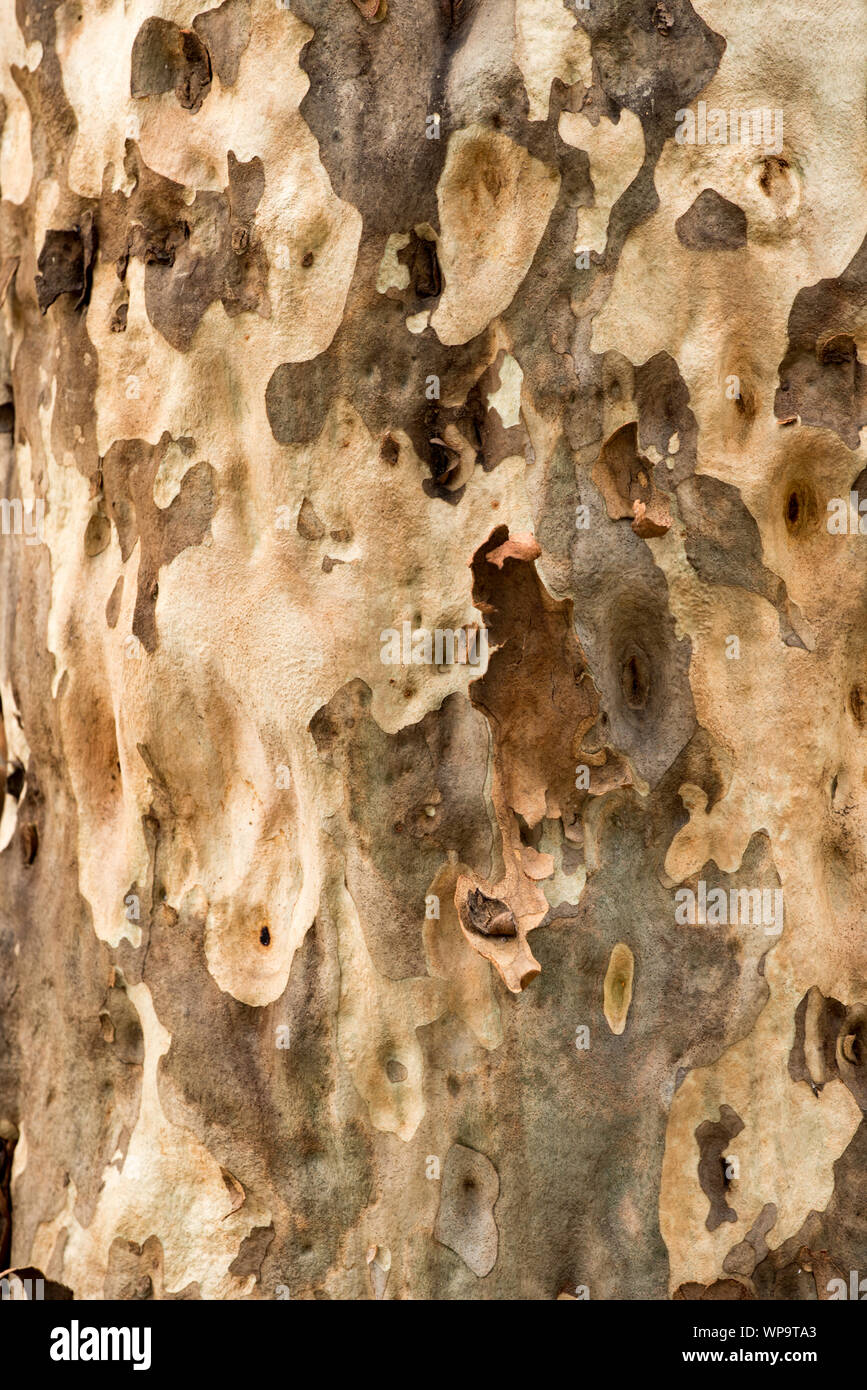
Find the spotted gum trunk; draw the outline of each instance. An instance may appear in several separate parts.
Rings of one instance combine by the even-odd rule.
[[[865,466],[865,38],[861,0],[591,0],[256,0],[66,3],[2,0],[0,79],[0,690],[5,771],[0,851],[0,1264],[81,1299],[606,1299],[825,1298],[867,1264],[864,1206],[867,998],[864,952],[867,470]]]

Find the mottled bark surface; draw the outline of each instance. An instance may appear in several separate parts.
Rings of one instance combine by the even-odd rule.
[[[224,0],[0,0],[0,593],[0,689],[7,770],[0,842],[0,1265],[38,1270],[79,1298],[824,1299],[867,1262],[867,964],[864,897],[867,697],[863,426],[867,423],[867,144],[865,0],[590,0]]]

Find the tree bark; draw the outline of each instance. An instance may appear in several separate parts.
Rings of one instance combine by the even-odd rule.
[[[71,3],[2,0],[0,80],[0,463],[2,474],[0,687],[6,778],[0,837],[0,1266],[34,1270],[80,1299],[614,1299],[834,1297],[867,1262],[865,868],[865,407],[864,26],[861,0],[591,0],[256,0]]]

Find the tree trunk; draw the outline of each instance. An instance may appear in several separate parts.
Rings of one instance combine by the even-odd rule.
[[[256,0],[70,3],[3,0],[0,117],[0,458],[2,466],[0,689],[6,756],[0,895],[0,1267],[35,1269],[79,1298],[612,1299],[835,1297],[866,1266],[865,735],[865,411],[864,26],[861,0],[591,0]]]

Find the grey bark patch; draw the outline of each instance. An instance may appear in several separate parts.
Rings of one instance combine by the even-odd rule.
[[[243,1278],[255,1275],[258,1283],[262,1264],[275,1236],[275,1230],[272,1222],[271,1225],[254,1227],[250,1234],[241,1243],[237,1256],[227,1271],[239,1278]]]
[[[836,1060],[840,1078],[847,1087],[862,1110],[867,1111],[867,1004],[858,1004],[849,1008],[840,1026],[836,1042]]]
[[[860,337],[863,316],[864,282],[867,275],[867,239],[842,274],[801,290],[795,297],[788,323],[789,346],[779,368],[779,385],[773,409],[778,420],[800,415],[802,424],[834,430],[849,448],[858,448],[860,431],[867,422],[867,370],[858,358],[855,338]]]
[[[190,206],[185,203],[183,186],[148,169],[135,145],[128,140],[123,168],[134,186],[128,198],[119,190],[105,199],[101,227],[104,259],[114,260],[121,283],[125,279],[130,258],[138,258],[145,264],[145,306],[149,319],[172,347],[187,352],[203,316],[212,302],[218,298],[229,316],[252,311],[268,319],[271,309],[267,289],[268,259],[255,224],[255,214],[265,186],[263,162],[257,155],[245,162],[237,160],[232,150],[227,151],[227,188],[222,192],[199,190]],[[111,326],[120,330],[120,321]]]
[[[297,531],[305,540],[314,541],[322,539],[325,534],[325,527],[316,513],[309,499],[304,497],[297,519]]]
[[[233,221],[247,224],[252,222],[265,188],[265,179],[264,166],[260,157],[254,155],[249,161],[239,161],[231,149],[227,153],[229,211]]]
[[[138,538],[141,542],[137,594],[132,629],[149,653],[156,649],[157,637],[155,617],[159,571],[162,565],[171,563],[184,549],[202,543],[217,508],[216,477],[209,463],[200,461],[185,473],[178,493],[166,509],[159,508],[153,498],[153,484],[159,466],[170,444],[176,442],[188,455],[194,451],[194,442],[187,437],[175,442],[166,431],[154,447],[141,440],[122,440],[114,442],[102,463],[107,513],[116,525],[123,563],[128,559]]]
[[[265,1257],[277,1283],[284,1270],[292,1282],[324,1282],[347,1231],[356,1227],[374,1181],[373,1140],[342,1097],[332,992],[339,978],[333,921],[321,913],[298,948],[282,1005],[262,1009],[242,1004],[218,988],[207,968],[203,946],[204,918],[183,904],[176,925],[154,918],[147,955],[147,975],[159,1019],[172,1034],[172,1046],[161,1064],[161,1096],[168,1122],[192,1129],[222,1166],[230,1166],[243,1182],[266,1195],[272,1211],[284,1207],[300,1218],[275,1221],[276,1236]],[[291,1052],[274,1050],[274,1028],[285,1016],[294,1019]],[[167,780],[169,796],[181,790],[184,781],[174,780],[169,746],[160,757],[159,775]],[[332,1129],[330,1118],[336,1106],[342,1122]]]
[[[700,251],[735,250],[743,248],[747,242],[747,220],[744,211],[737,205],[724,198],[713,189],[707,188],[700,193],[691,206],[674,224],[679,241],[687,248]]]
[[[635,370],[635,398],[639,414],[638,435],[642,451],[654,446],[661,454],[666,455],[673,433],[678,435],[679,447],[671,469],[664,463],[657,464],[653,476],[660,487],[675,486],[695,470],[698,427],[696,419],[689,405],[689,393],[676,361],[667,353],[661,351]]]
[[[174,22],[151,16],[143,23],[134,40],[131,57],[130,94],[134,98],[150,97],[173,90],[180,105],[192,113],[198,112],[211,86],[211,65],[207,49],[199,36],[192,30],[182,29]]]
[[[41,313],[46,313],[47,309],[63,294],[76,295],[76,308],[83,302],[87,292],[87,257],[84,237],[80,229],[48,229],[45,235],[45,240],[38,259],[38,274],[35,280],[37,299]]]
[[[104,1289],[104,1298],[137,1301],[150,1301],[156,1298],[174,1301],[198,1300],[202,1297],[198,1282],[191,1282],[178,1292],[168,1292],[164,1286],[164,1253],[162,1243],[156,1235],[150,1235],[141,1246],[130,1240],[117,1236],[110,1247]]]
[[[309,729],[320,757],[340,772],[345,788],[344,807],[327,822],[327,830],[345,857],[347,886],[365,924],[371,956],[377,969],[399,979],[424,973],[426,966],[419,924],[424,919],[427,888],[451,849],[462,862],[486,872],[490,866],[492,835],[484,798],[487,752],[484,720],[463,695],[453,693],[417,723],[388,735],[370,714],[371,690],[358,678],[344,685],[311,719]],[[379,768],[378,781],[358,797],[359,773],[364,766]],[[432,817],[425,812],[430,805],[436,809]]]
[[[455,1143],[448,1151],[442,1173],[440,1203],[434,1228],[434,1238],[458,1255],[477,1277],[483,1278],[494,1268],[498,1254],[498,1231],[493,1210],[499,1194],[499,1176],[495,1167],[483,1153]]]
[[[702,1190],[709,1199],[710,1209],[705,1223],[708,1230],[712,1232],[725,1222],[734,1222],[738,1219],[736,1211],[730,1207],[726,1198],[727,1180],[725,1174],[726,1147],[744,1128],[744,1122],[730,1106],[723,1104],[719,1108],[719,1121],[705,1121],[696,1128],[695,1137],[699,1147],[698,1178]]]
[[[241,56],[249,44],[251,32],[250,0],[225,0],[219,7],[201,13],[194,18],[192,27],[204,40],[214,69],[223,87],[232,87],[237,79]]]
[[[106,1299],[117,1299],[127,1301],[152,1301],[155,1297],[153,1275],[161,1265],[161,1249],[155,1237],[149,1237],[142,1245],[122,1237],[116,1237],[109,1248],[106,1274],[103,1287],[103,1294]]]
[[[723,1261],[723,1269],[726,1273],[750,1276],[758,1262],[768,1255],[768,1246],[765,1238],[776,1223],[778,1213],[777,1206],[773,1203],[766,1203],[744,1240],[730,1250]]]
[[[826,997],[814,985],[802,998],[794,1014],[794,1039],[787,1063],[788,1072],[793,1081],[803,1081],[817,1094],[827,1082],[838,1077],[836,1047],[841,1025],[846,1016],[846,1006],[833,997]]]
[[[642,168],[611,210],[605,259],[607,268],[614,269],[629,231],[654,213],[659,204],[653,172],[666,139],[675,134],[677,110],[686,106],[706,87],[717,70],[726,48],[726,38],[710,29],[687,0],[670,0],[666,8],[672,26],[660,22],[650,4],[633,5],[629,0],[595,0],[592,9],[580,12],[581,24],[592,37],[594,79],[612,106],[632,110],[642,121],[647,152]]]
[[[105,1009],[113,1025],[114,1033],[112,1044],[122,1062],[134,1065],[142,1065],[144,1060],[144,1046],[143,1035],[138,1014],[124,988],[111,987],[108,992]]]
[[[266,388],[266,409],[270,426],[277,442],[284,444],[297,444],[309,442],[321,432],[336,386],[337,374],[332,356],[322,354],[306,362],[282,364],[275,369]]]
[[[731,1278],[722,1280],[716,1280],[706,1285],[690,1281],[681,1285],[672,1295],[672,1301],[754,1301],[755,1295],[739,1280]]]
[[[628,0],[607,0],[580,14],[581,24],[592,35],[592,50],[602,88],[617,105],[635,111],[640,117],[654,115],[657,132],[674,127],[675,110],[687,105],[709,82],[716,71],[726,47],[725,37],[712,31],[687,0],[668,0],[667,9],[671,24],[655,22],[653,5],[634,5]]]
[[[702,579],[709,583],[735,586],[757,593],[777,610],[782,641],[787,645],[806,647],[797,629],[802,620],[798,609],[789,598],[784,580],[763,565],[763,553],[758,525],[734,486],[708,475],[698,475],[687,479],[678,487],[677,494],[682,517],[687,529],[685,548],[687,559]]]
[[[772,1249],[754,1271],[753,1281],[758,1299],[829,1299],[828,1283],[831,1277],[843,1278],[846,1285],[851,1270],[864,1271],[863,1253],[867,1242],[867,1119],[862,1121],[846,1150],[834,1164],[834,1190],[824,1212],[811,1211],[798,1232],[776,1249]]]
[[[121,574],[116,582],[106,605],[106,621],[109,629],[114,629],[117,623],[123,594],[124,576]]]
[[[247,165],[239,163],[228,151],[229,187],[226,194],[199,192],[185,219],[184,234],[173,247],[171,256],[153,258],[145,273],[145,300],[148,317],[173,347],[187,352],[204,313],[214,300],[220,299],[227,314],[233,316],[245,311],[271,315],[267,291],[267,258],[252,225],[252,216],[264,186],[261,161],[256,156]],[[213,251],[202,255],[203,245],[213,245]]]
[[[90,557],[94,557],[102,553],[109,546],[111,535],[111,525],[109,520],[102,511],[96,511],[90,518],[85,531],[84,544],[85,553]]]
[[[691,641],[677,636],[665,576],[655,564],[646,541],[638,537],[631,527],[610,521],[592,483],[582,484],[582,500],[590,508],[590,527],[574,531],[570,582],[575,604],[575,627],[603,702],[602,738],[627,756],[643,777],[655,786],[697,730],[695,708],[689,678]],[[630,673],[634,666],[643,673],[641,703],[626,699],[634,685]]]
[[[7,1269],[11,1247],[11,1228],[12,1224],[11,1205],[11,1181],[13,1154],[17,1140],[17,1131],[13,1129],[10,1133],[0,1136],[0,1269]]]
[[[798,415],[804,425],[832,430],[851,448],[858,448],[860,431],[867,422],[867,370],[859,360],[855,340],[847,335],[836,335],[829,344],[816,343],[811,350],[794,350],[787,353],[780,367],[780,385],[775,398],[775,413],[780,420]]]
[[[386,235],[396,228],[436,222],[436,187],[447,141],[425,139],[426,115],[442,110],[442,82],[436,77],[443,69],[444,22],[435,5],[411,6],[391,5],[385,24],[369,26],[350,3],[330,5],[326,23],[319,0],[293,0],[292,11],[314,31],[301,53],[301,64],[311,81],[299,111],[318,141],[321,157],[336,195],[357,207],[364,220],[366,235]],[[365,159],[364,151],[376,148],[376,160]]]

